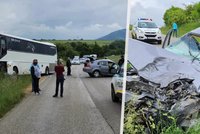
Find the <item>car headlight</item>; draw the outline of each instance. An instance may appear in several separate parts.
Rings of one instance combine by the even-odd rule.
[[[157,30],[159,31],[156,33],[161,34],[161,30]]]
[[[117,83],[118,87],[122,88],[123,86],[123,82],[124,81],[121,80],[117,81]]]
[[[140,29],[138,29],[139,34],[140,33],[142,33],[144,32]]]

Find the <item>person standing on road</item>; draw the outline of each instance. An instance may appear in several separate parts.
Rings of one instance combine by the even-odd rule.
[[[122,55],[120,60],[118,62],[119,67],[121,67],[123,65],[124,61],[124,56]]]
[[[71,75],[71,63],[70,58],[69,56],[66,63],[67,69],[67,74],[68,76]]]
[[[39,80],[41,76],[41,71],[38,65],[38,63],[37,59],[34,59],[33,61],[33,65],[31,67],[31,73],[32,79],[33,89],[35,93],[36,95],[36,93],[40,94],[39,91],[40,90],[39,87]]]
[[[34,92],[34,79],[32,77],[32,92]],[[34,64],[34,59],[33,62],[30,67],[29,71],[31,72],[31,68]],[[37,64],[38,69],[39,67],[39,65]],[[40,89],[39,90],[40,92]]]
[[[58,95],[59,83],[60,85],[60,97],[63,97],[63,89],[64,79],[65,81],[63,73],[65,71],[64,68],[64,67],[60,61],[58,59],[57,66],[55,66],[56,78],[56,86],[55,95],[54,93],[53,97],[57,97]]]
[[[172,26],[173,28],[173,37],[175,37],[175,35],[177,39],[177,35],[178,28],[177,24],[174,22]]]

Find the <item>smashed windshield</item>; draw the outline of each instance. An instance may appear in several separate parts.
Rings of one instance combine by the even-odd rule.
[[[166,49],[172,52],[177,54],[182,55],[189,57],[193,59],[194,58],[200,59],[200,47],[199,40],[200,38],[196,36],[192,35],[187,35],[185,36],[184,36],[175,42],[171,43],[170,45],[166,47]]]
[[[139,28],[157,28],[157,25],[153,22],[139,22],[138,25]]]

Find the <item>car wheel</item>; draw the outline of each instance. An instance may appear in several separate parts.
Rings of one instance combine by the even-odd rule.
[[[159,39],[158,44],[161,44],[162,42],[162,40],[160,40]]]
[[[134,39],[138,40],[137,39],[137,35],[135,34],[134,34]]]
[[[93,73],[94,78],[95,77],[99,77],[100,76],[100,72],[97,70],[96,69]]]
[[[132,39],[136,38],[135,37],[133,33],[131,33]]]
[[[111,85],[111,97],[113,102],[118,102],[119,100],[120,99],[116,96],[113,85]]]

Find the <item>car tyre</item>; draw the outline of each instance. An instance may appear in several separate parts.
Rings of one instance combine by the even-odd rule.
[[[135,37],[133,33],[131,33],[132,39],[135,39]]]
[[[111,97],[113,102],[118,102],[119,100],[120,99],[116,96],[113,85],[111,85]]]
[[[100,77],[100,72],[97,70],[96,69],[93,73],[93,76],[96,77]]]

